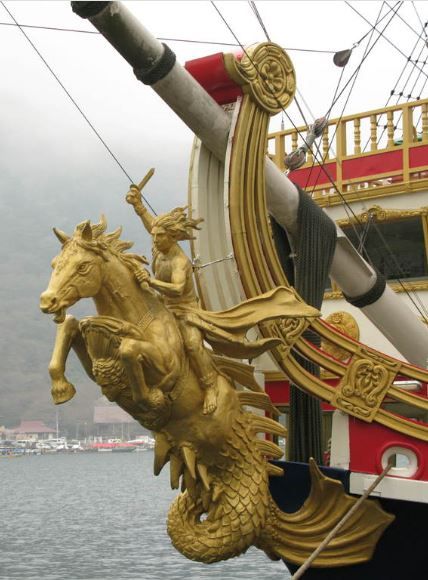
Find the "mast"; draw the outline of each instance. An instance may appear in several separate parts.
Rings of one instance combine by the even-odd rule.
[[[231,120],[227,114],[188,72],[176,61],[175,56],[168,46],[160,42],[119,2],[71,2],[74,13],[89,20],[94,26],[114,47],[133,68],[137,79],[151,87],[201,140],[204,144],[220,161],[224,161]],[[338,237],[330,274],[352,304],[360,308],[372,322],[407,360],[422,367],[426,366],[428,358],[428,329],[411,310],[385,283],[355,249],[338,227]],[[297,215],[299,200],[297,188],[276,166],[270,159],[266,158],[266,184],[267,206],[270,213],[294,242],[300,234],[297,227]]]

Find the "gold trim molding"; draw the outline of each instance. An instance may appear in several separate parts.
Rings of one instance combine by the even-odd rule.
[[[353,224],[366,223],[371,219],[372,219],[378,222],[396,221],[401,219],[405,219],[413,217],[428,217],[428,206],[424,206],[420,208],[407,210],[399,209],[385,209],[378,205],[374,205],[367,210],[350,218],[341,219],[336,221],[337,225],[342,228]]]

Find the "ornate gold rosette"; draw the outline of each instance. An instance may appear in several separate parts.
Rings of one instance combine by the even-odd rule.
[[[225,55],[225,66],[231,78],[244,87],[244,91],[250,94],[252,99],[258,106],[271,115],[275,114],[286,108],[293,100],[296,88],[296,80],[294,68],[290,59],[285,51],[278,45],[266,42],[254,45],[246,49],[242,59],[238,60],[232,55]]]

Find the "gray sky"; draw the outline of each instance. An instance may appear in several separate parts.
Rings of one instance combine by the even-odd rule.
[[[0,25],[0,104],[0,208],[3,224],[0,242],[0,265],[2,272],[0,314],[4,329],[0,353],[0,389],[22,389],[22,406],[30,405],[33,388],[48,395],[49,387],[45,371],[53,342],[53,322],[38,311],[38,297],[48,282],[50,260],[58,252],[58,242],[50,232],[53,225],[71,233],[76,224],[88,218],[96,221],[104,211],[111,229],[124,225],[124,239],[134,239],[138,252],[149,253],[149,241],[123,197],[130,182],[107,152],[18,28]],[[133,180],[138,182],[150,167],[156,167],[156,172],[145,192],[157,213],[185,202],[187,193],[187,174],[192,134],[149,88],[137,82],[130,68],[100,35],[24,28],[27,34],[108,144]],[[333,51],[349,48],[371,29],[345,2],[278,2],[263,1],[256,4],[271,40],[285,47]],[[236,41],[210,2],[136,2],[124,2],[156,37],[232,43]],[[363,65],[344,114],[383,107],[407,60],[382,37]],[[304,102],[317,118],[325,114],[332,100],[341,71],[332,64],[332,54],[290,50],[306,116],[313,119]],[[69,2],[10,1],[5,4],[20,24],[93,30],[90,24],[72,13]],[[428,2],[405,2],[398,12],[409,26],[396,16],[384,34],[406,55],[410,53],[422,28],[418,16],[425,22],[428,16]],[[247,1],[215,3],[243,45],[267,40]],[[167,40],[180,62],[233,48],[207,44],[186,43]],[[382,16],[388,9],[387,3],[372,1],[351,3],[373,24],[383,4]],[[354,51],[343,78],[342,86],[361,61],[368,37]],[[27,343],[28,336],[37,337],[41,344],[37,359],[26,367],[34,354],[34,342]],[[304,124],[296,107],[292,105],[288,112],[296,125]],[[332,112],[332,117],[340,115],[347,94],[347,90]],[[11,18],[0,3],[0,22],[11,23]],[[35,372],[26,389],[22,387],[22,373],[27,375]],[[7,414],[7,401],[0,399],[0,416]],[[272,129],[280,128],[280,114],[272,122]],[[427,78],[422,76],[414,93]],[[389,19],[389,15],[380,25],[381,30]]]

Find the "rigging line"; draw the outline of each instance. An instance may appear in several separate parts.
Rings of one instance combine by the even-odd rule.
[[[408,60],[404,66],[401,73],[400,74],[393,89],[392,90],[394,93],[406,69],[410,62],[410,60]],[[416,49],[416,48],[421,37],[421,35],[419,35],[419,36],[413,47],[411,52],[410,57]],[[389,102],[393,95],[391,94],[385,106],[387,106]]]
[[[403,75],[406,68],[410,61],[409,59],[403,68],[395,85],[388,98],[384,107],[385,108],[387,107],[391,99],[394,94],[400,80]],[[379,144],[385,133],[386,129],[386,125],[384,125],[383,129],[380,135],[377,140],[377,145]],[[409,75],[403,86],[403,92],[412,74],[415,69],[411,69],[411,70]],[[415,51],[418,43],[422,38],[422,33],[421,33],[412,50],[411,55]],[[363,148],[363,152],[365,152],[367,148],[371,138],[368,138]],[[394,124],[396,128],[402,117],[402,112],[398,119]],[[428,76],[420,92],[421,95],[423,89],[428,81]],[[422,49],[418,56],[420,56],[422,52],[425,47],[425,43],[423,43]],[[399,95],[395,104],[398,105],[400,97]],[[382,115],[381,115],[377,122],[378,127]],[[416,81],[416,83],[420,77],[420,72]]]
[[[392,10],[393,14],[390,19],[384,27],[382,31],[385,31],[403,4],[403,1],[399,1],[388,13],[389,14]],[[336,99],[332,104],[330,110],[334,106],[348,86],[352,81],[353,77],[359,72],[357,68],[351,75],[345,85],[340,92]],[[370,48],[361,63],[367,58],[381,37],[383,35],[379,34],[379,35]]]
[[[426,47],[425,41],[422,39],[423,31],[422,31],[418,38],[418,40],[416,44],[421,40],[422,40],[422,46],[416,60],[419,61],[420,57],[421,57],[422,53]],[[407,85],[416,68],[417,67],[413,66],[403,86],[403,90],[399,92],[404,92]],[[419,79],[421,75],[421,71],[419,71],[419,75],[418,75],[417,79]],[[414,87],[414,85],[412,89],[410,92],[411,93]],[[415,48],[416,50],[416,45]]]
[[[252,0],[248,0],[248,3],[252,9],[261,27],[265,34],[268,41],[271,42],[271,40],[263,21],[254,1]]]
[[[353,46],[356,47],[370,34],[373,27],[370,24],[371,28],[356,42],[355,42]],[[389,12],[390,12],[394,9],[398,2],[392,7],[388,5],[387,5],[389,9],[385,14],[379,21],[378,24],[379,24],[388,16]]]
[[[213,0],[211,0],[211,3],[235,39],[239,44],[259,76],[262,82],[266,87],[278,103],[287,117],[298,133],[297,127],[294,124],[286,110],[281,105],[271,89],[269,84],[263,79],[257,67],[248,54],[243,46],[239,41],[235,34],[228,23],[225,19]],[[341,198],[345,206],[347,206],[353,215],[357,223],[361,224],[360,220],[353,210],[346,201],[342,193],[340,192],[331,176],[322,164],[320,167],[324,172]],[[414,305],[416,310],[423,316],[424,315],[419,309],[413,298],[406,288],[404,286],[403,289],[406,293],[409,299]],[[365,57],[366,58],[381,36],[380,33],[378,37],[375,41]],[[387,24],[384,28],[384,31],[389,24],[396,13],[396,10]],[[390,248],[386,245],[386,249],[390,252]],[[397,8],[397,11],[402,4],[402,3]],[[362,59],[363,62],[366,59]]]
[[[398,17],[413,33],[418,36],[419,34],[404,18],[400,15],[398,15]],[[423,29],[423,25],[421,21],[420,20],[422,27]],[[387,4],[389,7],[388,3]]]
[[[374,34],[375,28],[373,27],[371,31],[370,37],[368,40],[359,66],[357,67],[355,76],[347,97],[342,109],[340,116],[335,126],[334,132],[331,138],[329,147],[326,152],[325,158],[327,158],[329,151],[334,140],[340,123],[342,119],[345,109],[348,103],[363,63]],[[375,26],[378,22],[380,18],[385,3],[383,1],[377,16]],[[339,78],[339,83],[336,89],[335,94],[333,98],[333,103],[337,93],[340,82]],[[311,174],[313,168],[315,164],[315,155],[313,161],[310,173]],[[313,187],[312,192],[313,193],[320,175],[319,173],[317,180]],[[331,106],[327,114],[327,119],[331,112]],[[323,156],[321,156],[322,162],[323,164],[325,160]],[[318,142],[315,147],[319,148]],[[310,175],[309,175],[308,180],[306,186],[309,180]],[[342,72],[342,74],[344,70],[344,66]]]
[[[296,87],[296,91],[298,94],[303,103],[306,107],[309,113],[314,121],[316,120],[316,118],[313,112],[309,106],[300,90]],[[297,100],[296,103],[297,105]],[[304,120],[304,117],[303,118]]]
[[[360,64],[354,77],[352,85],[349,91],[348,96],[342,110],[339,121],[340,122],[354,87],[363,62],[367,53],[377,24],[378,24],[385,2],[383,2],[379,11],[375,24],[371,31],[370,37],[368,41]],[[363,228],[362,234],[360,236],[357,228],[350,222],[358,239],[360,240],[358,251],[365,255],[371,265],[375,268],[370,256],[365,247],[365,241],[368,235],[371,219],[367,223]],[[423,316],[428,314],[423,304],[418,295],[414,293],[415,301],[400,279],[397,280],[406,293],[418,312]],[[399,271],[403,275],[403,271],[400,266],[392,251],[375,223],[375,230],[380,237],[384,246],[392,257]],[[259,21],[268,39],[270,39],[266,29],[260,17]],[[307,126],[304,114],[299,104],[296,99],[296,103]],[[313,162],[310,173],[312,172],[315,162],[315,155],[313,155]],[[346,214],[349,216],[347,209],[348,205],[347,202],[344,206]],[[322,157],[318,143],[316,145],[319,154]],[[335,131],[332,140],[333,140],[339,124],[336,124]],[[418,308],[415,300],[419,303],[423,312]],[[340,83],[340,78],[339,82],[335,92],[336,94]],[[309,175],[308,180],[311,179]]]
[[[268,41],[271,42],[271,39],[266,27],[260,14],[254,1],[252,0],[248,0],[248,3],[255,15]],[[299,89],[296,86],[296,91],[306,107],[314,121],[315,117],[314,115]],[[297,106],[305,124],[308,125],[308,123],[301,107],[296,97],[295,98],[296,107]]]
[[[254,1],[249,0],[249,4],[253,10],[256,15],[260,25],[268,41],[271,42],[271,40],[266,27],[260,14],[256,6]],[[315,122],[315,115],[314,115],[300,90],[296,86],[296,91],[312,117]],[[297,98],[295,97],[294,99],[297,107],[300,113],[305,124],[308,126],[308,122]]]
[[[417,311],[425,318],[425,307],[418,295],[415,291],[406,287],[405,286],[400,278],[396,278],[397,281],[412,303]],[[346,200],[343,195],[337,187],[328,171],[321,164],[320,167],[327,176],[341,199],[348,218],[350,213],[353,215],[354,219],[360,228],[364,229],[364,226]],[[400,272],[403,274],[403,270],[402,270],[385,238],[381,237],[381,240],[388,253],[395,262]],[[357,238],[361,241],[360,234],[355,224],[350,221],[350,225],[354,231]],[[374,267],[373,262],[370,257],[366,248],[363,248],[363,254],[371,265]],[[379,236],[381,236],[379,229],[376,223],[371,224]],[[291,123],[293,123],[287,112],[286,114]],[[417,303],[420,303],[421,308],[418,307]]]
[[[390,19],[387,23],[382,30],[382,32],[378,31],[379,35],[365,55],[362,60],[360,64],[357,68],[351,75],[339,94],[336,98],[332,103],[328,113],[329,114],[333,107],[342,95],[345,90],[352,80],[353,80],[354,76],[358,74],[361,66],[364,61],[369,55],[381,37],[383,33],[389,25],[396,14],[403,4],[402,1],[395,4],[393,8],[389,7],[387,15],[393,10],[393,14]],[[383,16],[379,22],[385,18]],[[373,25],[371,30],[374,29]]]
[[[413,84],[408,94],[407,98],[407,102],[409,102],[412,97],[412,93],[413,93],[419,80],[421,76],[421,73],[419,72],[414,83]],[[425,43],[424,43],[420,52],[419,56],[420,56],[425,48],[426,48]],[[428,59],[425,59],[425,65],[427,60]],[[405,88],[406,87],[403,87],[403,93]],[[409,75],[409,81],[411,75]],[[428,79],[428,78],[426,79],[427,81]]]
[[[266,87],[278,103],[282,110],[298,133],[302,138],[305,144],[307,145],[305,138],[301,135],[294,123],[287,112],[282,106],[277,99],[270,88],[269,84],[265,82],[263,78],[260,74],[257,67],[250,57],[230,26],[218,8],[213,0],[211,0],[211,3],[228,29],[235,39],[240,45],[242,49],[253,66],[260,78],[262,82]],[[352,213],[354,215],[354,219],[359,222],[358,218],[356,215],[347,203],[343,195],[338,189],[332,178],[323,165],[320,165],[321,170],[325,173],[345,205]]]
[[[364,250],[365,252],[365,243],[367,239],[372,219],[372,213],[371,215],[369,212],[367,221],[363,228],[361,236],[359,241],[359,245],[357,249],[359,253],[363,253]]]
[[[0,25],[9,26],[13,26],[23,28],[27,28],[47,30],[57,31],[70,32],[82,33],[87,34],[97,35],[101,34],[97,31],[94,31],[79,29],[62,28],[56,27],[37,25],[29,25],[17,23],[4,22],[0,22]]]
[[[346,89],[355,76],[358,75],[360,69],[363,63],[368,57],[370,53],[373,49],[381,37],[380,33],[370,48],[366,52],[357,68],[353,73],[332,104],[327,114],[330,114],[332,108]],[[398,6],[397,3],[394,7],[394,13],[388,22],[383,29],[384,31],[392,20],[403,3],[401,1]],[[326,172],[327,177],[331,182],[333,186],[341,197],[344,204],[347,205],[347,203],[338,189],[336,185],[329,174]],[[294,124],[292,123],[294,127],[298,132],[303,139],[307,146],[307,144],[305,140]],[[324,166],[320,165],[323,171],[326,171]]]
[[[335,156],[336,152],[333,149],[333,142],[335,134],[336,134],[337,128],[336,128],[327,148],[327,150],[321,154],[319,145],[315,140],[315,145],[323,163],[326,161],[331,150]],[[341,83],[343,75],[344,75],[345,67],[342,67],[338,82],[337,82],[335,91],[332,100],[333,102],[335,99]],[[331,110],[330,108],[325,116],[328,122]],[[315,164],[315,156],[314,155],[311,171]],[[325,126],[328,127],[328,125]]]
[[[14,21],[26,39],[32,47],[59,84],[71,101],[93,131],[113,159],[131,183],[134,183],[128,173],[110,148],[97,130],[83,111],[72,96],[40,52],[32,41],[25,32],[19,25],[10,11],[2,0],[0,2],[9,15]],[[155,215],[157,215],[147,199],[143,197],[144,201]]]
[[[382,33],[381,34],[382,37],[407,60],[408,58],[402,50],[400,49]],[[369,24],[371,24],[369,20],[364,16],[353,6],[346,0],[345,0],[345,4],[346,4],[363,19]],[[426,74],[423,70],[423,74],[428,77],[427,72]],[[413,64],[418,68],[419,68],[416,63]]]
[[[248,3],[255,15],[268,41],[271,42],[271,39],[266,27],[260,14],[254,1],[252,0],[248,0]],[[299,89],[296,86],[296,91],[306,107],[314,121],[315,117],[314,115]],[[308,124],[304,114],[296,98],[295,99],[296,104],[301,114],[305,124]]]
[[[100,35],[100,32],[96,31],[88,31],[81,29],[74,29],[55,27],[36,25],[26,25],[13,22],[14,23],[6,22],[0,22],[0,25],[27,28],[66,32],[71,32],[89,34]],[[163,41],[191,43],[202,44],[237,47],[240,44],[223,42],[188,39],[157,37],[158,40]],[[335,54],[336,51],[332,50],[323,50],[302,48],[290,47],[284,47],[284,50],[291,51],[316,53]]]
[[[218,8],[213,0],[211,0],[211,3],[228,29],[235,39],[237,41],[259,75],[263,83],[278,103],[282,110],[304,142],[309,148],[304,136],[299,131],[289,115],[278,101],[270,87],[261,76],[255,64],[252,60],[228,23]],[[324,165],[320,164],[320,168],[325,174],[344,203],[352,213],[357,222],[359,221],[352,209],[346,201],[342,193],[338,190],[337,186],[331,176],[327,171]],[[401,6],[403,2],[398,2],[393,9],[389,9],[388,14],[392,11],[394,12],[390,19],[383,29],[384,31],[392,20]],[[368,56],[381,36],[380,33],[378,37],[375,41],[370,49],[362,60],[360,66]],[[337,100],[349,84],[356,72],[354,72],[337,98]]]
[[[357,219],[362,230],[361,236],[356,227],[351,223],[355,234],[359,240],[359,244],[358,251],[365,256],[370,264],[375,267],[370,255],[364,245],[368,235],[370,224],[376,232],[386,250],[391,257],[402,277],[404,273],[390,246],[382,234],[378,225],[370,220],[364,226]],[[426,308],[419,296],[416,292],[405,287],[403,282],[400,278],[396,278],[398,283],[411,301],[418,312],[424,316],[428,315]],[[350,96],[352,89],[351,89],[341,114],[341,118]],[[344,206],[345,211],[349,218],[349,212],[346,210],[347,202]],[[337,124],[332,140],[334,139],[338,126]],[[366,48],[367,51],[370,40]],[[416,302],[420,305],[419,309]],[[354,218],[356,217],[354,213]]]
[[[418,119],[416,123],[416,127],[418,126],[421,120],[422,116],[422,110],[419,115]],[[422,87],[420,92],[422,93],[424,91],[425,87],[428,82],[428,79],[426,79]]]
[[[371,34],[366,46],[362,59],[351,78],[353,78],[353,82],[342,110],[338,121],[335,126],[334,132],[330,140],[330,144],[326,153],[326,159],[330,150],[346,107],[355,85],[359,73],[368,53],[368,49],[375,30],[372,26]],[[321,155],[321,163],[317,158],[316,154],[314,156],[310,174],[315,165],[317,159],[319,163],[324,164],[325,158]],[[379,11],[376,21],[376,23],[378,22],[385,2],[383,2]],[[334,103],[339,99],[335,99],[339,85],[338,83],[332,103]],[[326,116],[329,117],[333,105],[331,105]],[[344,206],[346,213],[348,213],[346,209],[347,205],[345,201]],[[317,183],[315,183],[312,190],[313,193]],[[316,145],[319,153],[319,146],[317,142]],[[307,188],[309,179],[309,175],[306,185]],[[317,182],[321,175],[319,172]],[[356,230],[355,231],[358,238],[359,236]],[[342,69],[342,74],[344,70]],[[380,38],[378,38],[375,42]]]
[[[412,4],[418,19],[420,23],[421,27],[425,34],[425,36],[428,40],[428,36],[426,30],[427,23],[424,25],[420,17],[419,13],[417,9],[414,1],[412,0]]]
[[[211,0],[211,3],[228,29],[235,39],[240,45],[242,49],[260,77],[263,83],[266,87],[272,94],[275,99],[275,96],[268,85],[261,76],[255,64],[252,60],[228,23],[218,8],[213,0]],[[342,194],[338,189],[332,178],[323,165],[320,165],[320,167],[324,172],[336,190],[338,194],[342,199],[344,203],[352,213],[356,221],[359,222],[358,218],[350,207],[345,200]],[[300,134],[307,146],[306,141],[297,128],[287,112],[284,108],[280,105],[284,113],[298,133]],[[277,98],[278,105],[280,104]],[[363,58],[362,62],[365,60]],[[380,34],[378,39],[380,38]]]

